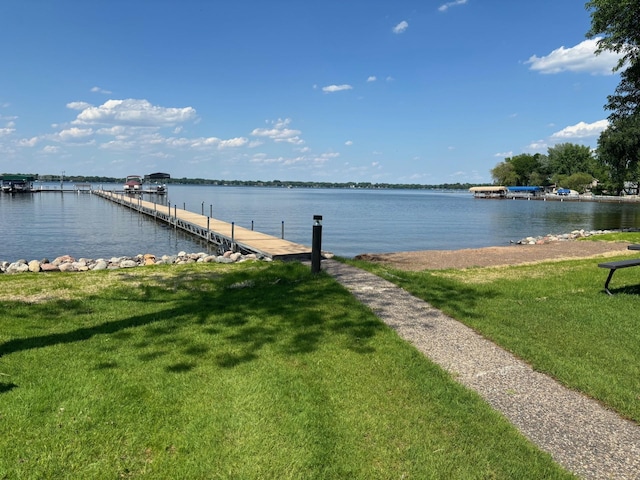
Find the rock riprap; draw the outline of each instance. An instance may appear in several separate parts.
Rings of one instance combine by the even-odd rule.
[[[637,232],[639,229],[630,229],[612,230],[595,230],[587,231],[583,229],[579,230],[575,230],[570,233],[558,234],[550,234],[542,236],[532,237],[527,237],[516,242],[511,242],[516,244],[527,245],[544,244],[562,241],[569,241],[601,234],[627,232]]]
[[[244,255],[240,253],[228,251],[221,255],[214,255],[206,253],[192,253],[180,252],[176,255],[165,255],[158,257],[152,254],[140,254],[133,257],[125,256],[106,259],[94,259],[82,258],[76,259],[68,255],[61,256],[52,261],[47,259],[26,261],[24,258],[14,262],[0,261],[0,272],[8,274],[22,273],[55,272],[80,272],[94,270],[108,270],[139,267],[151,265],[170,264],[176,265],[194,263],[233,263],[254,260],[270,261],[270,258],[251,254]]]

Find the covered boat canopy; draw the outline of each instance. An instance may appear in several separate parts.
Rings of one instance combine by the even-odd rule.
[[[504,186],[479,186],[475,187],[472,187],[468,190],[472,193],[481,193],[485,192],[492,193],[506,192],[507,188]]]
[[[1,180],[6,181],[19,181],[30,182],[35,180],[35,176],[33,175],[25,174],[27,175],[17,174],[5,174],[0,177]]]
[[[474,195],[475,198],[504,198],[507,193],[507,188],[504,186],[478,186],[476,187],[472,187],[468,190]]]
[[[530,193],[543,191],[543,188],[539,186],[509,186],[507,188],[509,192],[523,192]]]
[[[145,180],[163,180],[171,178],[169,173],[163,173],[157,172],[159,173],[155,173],[149,174],[144,176]]]

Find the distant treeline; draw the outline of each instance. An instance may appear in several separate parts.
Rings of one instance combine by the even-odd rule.
[[[325,188],[348,189],[411,189],[466,190],[478,184],[462,183],[449,183],[432,185],[420,184],[404,184],[361,182],[324,182],[290,181],[272,180],[268,181],[254,180],[222,180],[198,178],[184,178],[170,178],[162,181],[167,184],[180,184],[230,186],[250,186],[288,188]],[[87,183],[120,183],[125,182],[123,178],[95,176],[78,176],[71,175],[63,177],[66,182]],[[43,181],[60,181],[60,176],[44,175],[33,175]]]

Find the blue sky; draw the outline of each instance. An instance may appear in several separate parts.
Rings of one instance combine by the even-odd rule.
[[[618,59],[610,54],[594,55],[595,43],[584,38],[591,21],[583,0],[455,0],[450,2],[426,0],[348,2],[331,0],[321,2],[236,0],[232,1],[98,0],[5,0],[0,5],[0,172],[113,176],[167,172],[174,176],[220,179],[441,184],[456,182],[491,182],[490,170],[506,157],[523,153],[546,153],[549,146],[566,142],[595,146],[606,123],[604,104],[619,82],[619,75],[610,73]]]

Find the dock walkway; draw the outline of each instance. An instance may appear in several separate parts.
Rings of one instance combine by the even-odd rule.
[[[214,244],[225,250],[240,251],[244,253],[254,253],[278,260],[307,260],[311,258],[311,247],[299,244],[199,214],[170,205],[166,206],[143,200],[140,196],[131,196],[103,190],[96,190],[92,192],[101,197],[132,209],[173,226]]]

